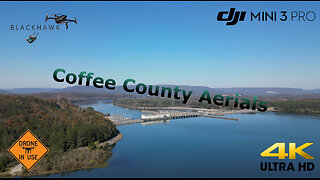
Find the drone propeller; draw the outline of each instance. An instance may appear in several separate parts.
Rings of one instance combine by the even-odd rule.
[[[60,13],[56,14],[49,15],[50,16],[54,16],[62,14]],[[48,14],[46,15],[48,16]]]
[[[75,20],[74,21],[77,25],[77,20],[75,16],[74,18]]]

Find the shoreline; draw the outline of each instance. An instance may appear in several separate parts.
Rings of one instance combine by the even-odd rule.
[[[124,136],[120,133],[119,132],[116,136],[104,142],[98,144],[102,147],[109,146],[110,146],[115,144],[120,141],[123,137]]]

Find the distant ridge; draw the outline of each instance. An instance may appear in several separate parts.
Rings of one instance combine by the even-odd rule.
[[[215,89],[223,92],[227,94],[234,94],[236,93],[246,95],[296,95],[306,94],[310,94],[314,93],[309,90],[305,90],[300,88],[217,88]],[[320,91],[319,92],[320,94]]]
[[[306,89],[298,88],[258,88],[254,87],[250,88],[251,87],[243,88],[212,88],[204,86],[198,86],[178,85],[180,89],[191,90],[193,91],[193,95],[201,95],[205,89],[211,93],[216,94],[222,94],[231,95],[235,94],[248,95],[289,95],[295,95],[316,94],[320,94],[320,89],[304,90]],[[60,89],[50,88],[20,88],[8,89],[0,90],[0,94],[23,94],[46,93],[55,93],[59,92],[76,93],[90,93],[94,94],[97,93],[102,94],[100,93],[113,94],[127,94],[129,93],[123,90],[122,86],[116,86],[115,90],[109,90],[105,88],[96,88],[92,86],[74,86]],[[163,84],[159,86],[174,88],[176,85],[170,85]],[[131,88],[134,88],[134,86],[127,86]]]
[[[301,88],[254,88],[256,87],[249,88],[251,87],[245,88],[212,88],[205,86],[194,86],[182,85],[178,85],[180,89],[191,90],[192,90],[194,95],[198,95],[203,93],[204,90],[208,90],[210,93],[219,94],[224,94],[231,95],[235,94],[250,95],[293,95],[314,94],[320,94],[320,89],[306,90],[305,90]],[[86,87],[88,86],[72,86],[74,87],[70,87],[62,89],[57,90],[56,92],[69,92],[96,93],[109,93],[120,94],[129,93],[125,91],[124,91],[122,87],[123,86],[116,86],[115,90],[109,90],[105,88],[96,88],[92,86]],[[159,85],[157,86],[161,86],[173,88],[176,86],[174,85]],[[132,88],[135,86],[128,86]]]
[[[14,88],[12,89],[5,89],[2,91],[10,92],[8,93],[15,94],[29,94],[36,93],[47,92],[51,92],[56,90],[58,89],[52,88]]]
[[[12,93],[2,90],[0,90],[0,94],[10,94]]]

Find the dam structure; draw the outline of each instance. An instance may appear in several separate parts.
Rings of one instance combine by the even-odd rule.
[[[117,125],[134,124],[138,123],[147,124],[153,124],[151,123],[147,123],[145,122],[165,121],[169,120],[180,119],[198,117],[204,117],[215,118],[233,120],[239,121],[239,118],[232,118],[220,116],[216,116],[211,114],[200,112],[193,112],[177,111],[173,111],[169,110],[171,111],[148,111],[149,114],[142,114],[140,119],[132,119],[120,116],[106,116],[106,118],[110,119],[113,123]]]

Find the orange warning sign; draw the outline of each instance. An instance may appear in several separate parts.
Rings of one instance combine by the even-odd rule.
[[[36,164],[38,162],[47,154],[49,150],[29,129],[8,149],[8,150],[11,155],[21,164],[22,164],[27,171],[31,170]]]

